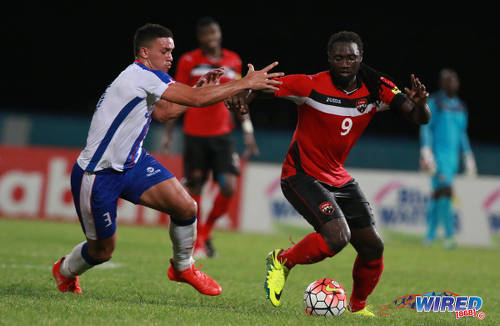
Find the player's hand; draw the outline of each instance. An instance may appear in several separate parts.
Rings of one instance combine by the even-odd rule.
[[[245,160],[249,159],[252,155],[259,155],[260,153],[259,149],[255,140],[254,134],[252,133],[244,133],[244,137],[245,149],[241,157]]]
[[[422,147],[420,151],[420,169],[432,175],[436,173],[437,167],[434,157],[433,153],[429,147]]]
[[[427,99],[429,97],[429,93],[426,90],[426,88],[424,84],[420,82],[420,80],[413,74],[411,74],[411,89],[409,89],[405,87],[405,92],[409,99],[413,102],[418,106],[422,106],[426,105]]]
[[[267,73],[273,68],[278,65],[278,62],[274,62],[261,70],[255,70],[253,64],[248,64],[249,69],[246,75],[243,79],[247,84],[247,89],[260,90],[268,89],[269,90],[279,90],[278,86],[283,82],[272,79],[284,76],[284,72]]]
[[[220,83],[220,79],[224,73],[224,68],[220,68],[214,69],[203,75],[194,86],[196,88],[207,86],[217,85]]]
[[[224,101],[225,106],[231,111],[239,115],[247,114],[249,110],[249,108],[247,102],[248,97],[250,93],[250,90],[245,90],[225,100]]]
[[[472,153],[469,153],[464,155],[464,161],[465,171],[465,175],[469,177],[476,177],[477,175],[477,168],[476,164],[475,159]]]

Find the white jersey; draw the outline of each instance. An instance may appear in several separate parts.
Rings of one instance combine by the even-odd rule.
[[[78,165],[84,170],[91,172],[109,168],[120,171],[130,168],[136,163],[142,152],[142,145],[151,121],[151,114],[155,104],[169,85],[176,82],[167,73],[157,70],[149,69],[140,62],[136,61],[124,70],[108,87],[98,102],[93,115],[85,149],[80,154],[77,160]]]

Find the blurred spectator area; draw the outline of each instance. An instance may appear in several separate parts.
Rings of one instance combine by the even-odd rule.
[[[1,111],[0,116],[0,143],[6,145],[29,146],[46,146],[80,148],[84,148],[90,123],[91,116],[72,116],[17,113],[13,111]],[[404,170],[414,171],[418,170],[419,149],[418,136],[392,134],[376,135],[372,133],[364,133],[352,150],[346,163],[346,167]],[[256,140],[260,149],[260,155],[250,160],[254,161],[282,163],[291,140],[293,129],[261,129],[256,125]],[[475,143],[472,139],[472,148],[476,157],[479,173],[489,175],[500,175],[500,147],[490,144]],[[153,121],[150,127],[149,133],[144,142],[144,147],[151,152],[161,152],[164,133],[163,125]],[[181,121],[177,121],[173,137],[173,143],[170,148],[170,153],[181,153],[183,148],[182,126]],[[241,131],[238,126],[233,132],[237,150],[241,153],[244,147]]]

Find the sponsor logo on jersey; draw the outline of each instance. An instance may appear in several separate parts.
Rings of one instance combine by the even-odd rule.
[[[329,202],[324,202],[319,205],[320,212],[321,211],[323,214],[328,215],[332,215],[334,211],[334,209],[333,205]]]
[[[337,98],[329,97],[329,96],[325,98],[327,99],[325,99],[327,103],[330,103],[341,104],[341,100]]]
[[[154,175],[160,172],[160,169],[156,169],[156,171],[153,167],[150,167],[146,168],[146,176],[149,177]]]

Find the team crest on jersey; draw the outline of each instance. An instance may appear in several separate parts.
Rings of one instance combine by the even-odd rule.
[[[319,205],[320,212],[321,211],[323,214],[328,215],[332,215],[334,211],[334,209],[333,205],[329,202],[324,202]]]
[[[364,98],[356,100],[356,107],[359,112],[362,113],[367,109],[368,104],[368,100]]]

